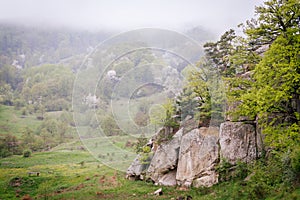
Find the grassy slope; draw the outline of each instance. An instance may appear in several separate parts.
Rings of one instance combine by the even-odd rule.
[[[125,180],[125,174],[108,167],[99,162],[86,151],[78,150],[83,144],[79,141],[74,141],[69,143],[59,145],[50,152],[45,152],[35,153],[29,158],[24,158],[21,156],[13,156],[8,158],[0,159],[0,200],[5,199],[19,199],[28,194],[37,199],[123,199],[167,199],[176,198],[189,195],[196,199],[247,199],[247,195],[243,190],[243,181],[234,181],[222,183],[210,188],[192,189],[188,191],[181,191],[173,187],[163,187],[164,194],[158,197],[151,194],[160,187],[152,184],[140,181],[131,181]],[[16,111],[13,107],[1,106],[0,125],[0,134],[12,133],[20,137],[20,131],[26,127],[37,127],[41,122],[36,120],[35,116],[30,116],[22,119],[20,111]],[[273,198],[268,199],[299,199],[300,193],[300,188],[291,193],[285,192],[276,193],[272,194]],[[93,147],[97,141],[103,155],[103,151],[110,151],[101,145],[101,138],[85,140],[87,145]],[[124,142],[133,138],[126,138],[115,137],[109,138],[117,146],[124,147]],[[37,171],[41,173],[40,177],[34,176],[28,176],[29,171]]]
[[[174,188],[162,188],[165,192],[163,196],[157,197],[150,194],[160,187],[155,186],[151,183],[147,183],[140,181],[136,182],[130,181],[124,179],[125,174],[114,170],[103,165],[91,157],[90,154],[84,151],[74,151],[72,152],[51,152],[35,153],[31,158],[24,158],[20,156],[14,156],[0,160],[1,164],[0,169],[0,199],[19,199],[15,196],[23,196],[28,194],[32,197],[42,198],[47,196],[50,199],[96,199],[100,198],[123,199],[138,199],[142,198],[149,199],[168,199],[182,195],[186,195],[191,192],[179,191],[175,191]],[[34,176],[27,176],[29,171],[37,171],[41,173],[40,177]],[[81,164],[83,160],[85,164]],[[17,182],[21,182],[20,186]]]
[[[41,124],[41,121],[37,120],[35,115],[32,115],[22,116],[20,110],[15,110],[14,107],[0,105],[0,135],[2,135],[10,133],[16,136],[20,136],[26,127],[30,127],[33,131],[34,130]]]
[[[0,199],[17,199],[27,194],[38,199],[97,199],[101,198],[112,199],[167,199],[176,198],[189,195],[196,199],[246,199],[246,194],[243,194],[243,187],[239,181],[222,183],[210,188],[192,189],[188,191],[180,191],[173,187],[162,187],[164,192],[162,196],[154,196],[152,193],[160,187],[152,184],[140,181],[130,181],[125,179],[125,174],[114,170],[103,165],[92,157],[87,151],[59,151],[35,153],[31,158],[24,158],[20,156],[14,156],[0,160]],[[268,199],[297,199],[300,195],[300,189],[291,194],[273,194],[274,198]],[[42,173],[39,177],[35,176],[27,176],[30,171]]]

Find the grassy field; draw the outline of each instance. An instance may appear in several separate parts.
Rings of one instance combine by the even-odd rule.
[[[191,189],[187,191],[182,191],[174,187],[162,187],[163,191],[163,195],[159,196],[152,195],[154,191],[161,187],[142,181],[130,181],[125,179],[125,173],[115,170],[104,165],[95,159],[86,151],[73,150],[75,151],[58,151],[35,153],[30,158],[24,158],[21,156],[14,156],[0,160],[0,199],[25,199],[29,197],[33,199],[122,199],[175,199],[181,196],[182,197],[190,196],[194,199],[201,199],[205,200],[214,199],[246,199],[243,193],[241,182],[228,182],[222,183],[210,188],[205,188]],[[300,190],[296,190],[292,193],[280,193],[269,199],[297,199],[300,195]],[[34,174],[29,176],[27,172],[40,172],[39,177]]]
[[[86,200],[95,199],[114,199],[119,200],[157,199],[174,199],[190,196],[194,199],[207,200],[249,199],[249,190],[243,180],[234,180],[218,184],[210,188],[202,188],[185,190],[181,190],[177,187],[168,187],[156,186],[151,183],[143,181],[130,181],[126,179],[124,171],[129,166],[135,155],[133,151],[132,147],[125,147],[127,142],[133,143],[137,137],[131,136],[114,136],[107,138],[99,137],[87,137],[80,140],[75,138],[70,142],[61,144],[45,152],[35,152],[28,158],[18,155],[0,159],[0,200],[13,199],[46,199],[50,200],[61,199],[82,199]],[[12,133],[17,136],[21,135],[23,129],[29,126],[35,128],[39,126],[41,121],[37,120],[35,116],[22,117],[21,112],[11,107],[5,106],[1,106],[0,125],[0,134]],[[297,200],[300,196],[300,189],[291,190],[280,189],[271,192],[268,199],[273,200],[286,199]],[[153,192],[162,187],[164,195],[158,196],[153,195]],[[78,127],[85,131],[88,132],[88,127]],[[50,113],[53,117],[60,113]],[[254,189],[259,191],[259,185]],[[39,172],[39,177],[34,173]],[[28,172],[35,172],[29,175]],[[115,170],[121,168],[122,171]]]
[[[125,180],[125,173],[107,167],[96,160],[86,151],[57,151],[55,152],[49,152],[35,153],[31,158],[24,158],[21,156],[14,156],[0,160],[0,199],[19,199],[27,196],[38,199],[128,199],[169,199],[177,197],[181,195],[188,195],[192,191],[178,191],[171,187],[167,188],[163,187],[164,194],[158,197],[151,194],[160,187],[152,184],[140,181],[135,182],[133,181]],[[40,172],[39,177],[34,174],[29,176],[27,172]]]

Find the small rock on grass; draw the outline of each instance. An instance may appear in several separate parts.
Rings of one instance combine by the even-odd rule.
[[[160,188],[153,193],[153,194],[159,196],[163,194],[162,189],[163,188]]]

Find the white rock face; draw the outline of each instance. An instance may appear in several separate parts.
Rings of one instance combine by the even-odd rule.
[[[219,177],[217,173],[214,171],[210,171],[210,173],[206,175],[196,179],[192,182],[192,186],[197,188],[200,187],[204,187],[202,186],[209,187],[210,187],[217,183],[218,183],[218,177]]]
[[[209,187],[218,182],[218,176],[214,169],[219,160],[218,129],[216,128],[203,128],[199,129],[195,129],[189,132],[185,135],[182,138],[180,149],[178,164],[176,177],[178,185],[189,187],[193,184],[196,187],[204,186]]]
[[[127,176],[135,179],[144,174],[155,182],[155,184],[169,186],[173,186],[177,185],[187,187],[209,187],[217,183],[219,176],[215,169],[220,160],[224,159],[232,164],[236,164],[238,161],[249,162],[257,158],[262,148],[261,138],[256,135],[258,135],[254,124],[248,124],[244,122],[226,122],[221,124],[220,129],[216,127],[203,127],[185,131],[184,127],[177,132],[169,142],[164,143],[157,147],[149,166],[141,165],[138,159],[135,160],[127,171]],[[157,139],[158,135],[161,134],[162,129],[152,139]]]
[[[180,135],[181,130],[179,130],[174,138],[166,144],[162,145],[159,146],[156,151],[152,159],[149,167],[147,171],[147,175],[155,182],[161,182],[162,185],[163,183],[165,178],[166,180],[166,173],[167,175],[169,171],[176,169],[178,161],[178,157],[181,139],[181,133]],[[174,181],[175,179],[175,174],[177,173],[171,173],[174,174]],[[169,178],[170,174],[167,179],[171,179],[173,178]]]
[[[176,170],[172,170],[174,171],[170,171],[162,176],[161,177],[158,182],[159,185],[170,186],[176,186],[177,182],[176,181]]]
[[[247,124],[242,122],[226,122],[221,124],[220,129],[220,156],[232,164],[236,164],[237,161],[249,162],[257,158],[258,153],[257,148],[258,150],[258,139],[256,133],[255,126],[251,124]]]
[[[130,166],[127,170],[126,174],[126,178],[133,180],[137,180],[142,179],[142,177],[145,171],[148,167],[147,165],[141,163],[140,160],[140,156],[137,156]]]

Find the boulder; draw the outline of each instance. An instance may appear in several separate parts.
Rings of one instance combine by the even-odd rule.
[[[140,155],[138,155],[134,160],[130,166],[127,170],[126,174],[126,178],[130,180],[140,180],[144,179],[142,178],[145,173],[146,169],[147,171],[148,165],[146,164],[142,164],[140,161]]]
[[[160,188],[153,193],[153,194],[159,196],[163,194],[162,189],[163,188]]]
[[[176,169],[178,161],[178,156],[179,152],[182,133],[182,129],[180,129],[173,137],[169,142],[159,145],[155,153],[154,154],[147,171],[147,176],[157,183],[161,182],[163,184],[164,181],[160,181],[163,177],[166,178],[165,176],[168,172]],[[174,174],[174,178],[175,180],[175,176]],[[169,176],[168,179],[170,179]]]
[[[177,184],[186,187],[190,187],[192,184],[197,187],[204,186],[211,186],[218,182],[218,176],[215,172],[215,166],[219,160],[218,129],[219,128],[213,127],[206,128],[204,127],[200,129],[195,129],[182,136],[180,148],[179,157],[176,176]]]
[[[209,174],[205,175],[201,176],[203,177],[197,178],[192,182],[192,186],[197,188],[200,187],[204,186],[209,187],[213,186],[214,184],[218,183],[218,177],[219,177],[217,172],[213,171],[210,171]]]
[[[256,133],[256,129],[254,124],[250,124],[242,122],[226,122],[221,124],[220,129],[220,156],[228,162],[235,165],[238,161],[247,162],[247,163],[257,158],[258,156],[258,142],[257,144],[258,139]]]
[[[176,171],[177,173],[176,169],[171,171],[170,171],[167,173],[161,176],[159,180],[158,179],[158,183],[159,185],[170,186],[176,186],[177,182],[176,181]]]

